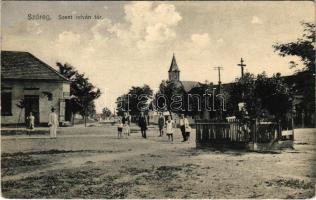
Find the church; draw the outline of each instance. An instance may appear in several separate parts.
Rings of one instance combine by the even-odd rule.
[[[167,81],[173,82],[174,83],[178,86],[177,87],[181,88],[187,93],[188,93],[194,88],[202,86],[203,85],[199,82],[195,81],[184,81],[180,79],[180,70],[178,65],[174,54],[173,54],[170,66],[168,72],[168,77]],[[158,111],[151,111],[148,113],[149,117],[149,121],[153,123],[156,123],[158,120],[159,115]],[[195,118],[199,118],[202,116],[187,116],[187,118],[190,124],[193,124]],[[177,122],[178,116],[178,115],[174,113],[172,113],[172,118],[176,120]],[[207,118],[209,117],[207,113],[205,113],[204,115],[203,113],[203,118]],[[164,115],[169,115],[169,112],[165,112]]]
[[[178,65],[176,61],[175,55],[173,53],[173,55],[170,67],[168,71],[168,81],[171,81],[176,82],[183,88],[185,92],[189,92],[192,88],[200,86],[200,83],[195,81],[181,81],[180,78],[180,71]]]

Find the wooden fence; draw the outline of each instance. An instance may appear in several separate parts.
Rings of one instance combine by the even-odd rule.
[[[258,122],[254,121],[247,123],[242,123],[235,119],[234,120],[224,121],[223,122],[196,120],[196,142],[198,146],[202,145],[207,145],[211,144],[216,145],[238,146],[242,147],[247,144],[251,142],[258,143],[268,143],[270,142],[285,139],[282,135],[282,130],[284,130],[280,122]],[[288,139],[294,139],[294,135]],[[286,128],[289,129],[289,127]]]

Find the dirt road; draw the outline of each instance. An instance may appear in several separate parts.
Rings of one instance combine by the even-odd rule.
[[[309,198],[315,195],[316,133],[316,129],[304,129],[296,130],[295,149],[284,150],[279,152],[262,153],[235,151],[225,151],[197,150],[195,147],[194,134],[189,143],[180,143],[180,132],[176,132],[175,143],[168,143],[166,137],[158,137],[158,129],[150,129],[147,140],[141,138],[135,127],[131,136],[127,139],[116,139],[116,128],[111,126],[81,128],[80,127],[66,128],[61,129],[57,139],[49,139],[47,135],[25,136],[4,136],[1,141],[2,159],[1,157],[2,196],[9,198]]]

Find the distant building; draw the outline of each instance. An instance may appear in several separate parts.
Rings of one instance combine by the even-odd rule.
[[[30,112],[33,112],[36,124],[47,124],[49,113],[52,107],[54,107],[59,117],[59,122],[71,121],[71,114],[69,98],[70,98],[70,81],[60,74],[54,69],[28,52],[6,51],[2,51],[1,54],[1,125],[12,124],[25,123],[26,119]],[[20,109],[21,101],[24,106]]]
[[[180,79],[180,70],[178,65],[176,61],[175,55],[173,55],[171,63],[168,72],[168,81],[175,83],[177,87],[181,88],[187,93],[189,93],[193,88],[200,87],[202,84],[200,82],[194,81],[184,81]],[[187,116],[187,118],[190,124],[194,124],[194,119],[204,118],[208,119],[209,117],[209,113],[207,112],[202,112],[204,113],[200,116],[201,115],[193,116]],[[157,111],[150,111],[149,114],[149,121],[152,123],[157,123],[158,121],[159,116],[159,112]],[[175,113],[171,113],[174,120],[178,121],[179,116]],[[166,117],[170,114],[169,112],[164,112],[164,116]]]
[[[180,80],[180,71],[178,66],[176,60],[175,56],[173,55],[170,67],[168,71],[169,79],[167,80],[175,82],[179,84],[179,87],[181,87],[185,90],[183,91],[189,92],[192,88],[200,86],[200,83],[195,81],[184,81]]]

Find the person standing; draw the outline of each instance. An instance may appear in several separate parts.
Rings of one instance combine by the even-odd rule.
[[[187,140],[187,138],[185,129],[188,125],[189,127],[189,124],[187,118],[185,118],[184,114],[181,114],[181,116],[179,122],[181,132],[183,137],[183,141],[182,142],[188,141]]]
[[[141,129],[141,131],[142,137],[146,139],[147,138],[146,134],[147,126],[147,118],[145,117],[143,112],[141,112],[141,114],[139,118],[138,124]]]
[[[55,108],[53,108],[52,107],[51,112],[49,115],[49,120],[48,124],[50,128],[50,137],[53,138],[57,138],[57,133],[58,123],[59,125],[57,114],[55,112]]]
[[[119,119],[118,124],[118,128],[117,126],[118,130],[117,128],[118,132],[118,138],[122,138],[122,136],[123,126],[124,126],[121,119]]]
[[[35,127],[34,120],[35,122],[35,117],[34,117],[32,112],[30,112],[28,117],[27,118],[28,121],[27,128],[28,129],[27,134],[30,135],[31,131],[33,131]]]
[[[165,119],[162,112],[161,114],[160,112],[160,115],[158,121],[159,133],[160,133],[159,137],[162,137],[163,135],[163,129],[165,125]]]
[[[169,142],[173,142],[173,135],[175,124],[173,120],[172,121],[170,116],[168,116],[168,119],[166,123],[166,135],[168,136],[168,140]]]
[[[190,123],[188,123],[185,128],[186,137],[186,141],[188,141],[190,138],[191,128],[189,124]]]
[[[122,122],[125,128],[125,132],[129,137],[130,133],[130,127],[131,119],[130,115],[126,112],[125,114],[124,112],[124,115],[122,119]]]

